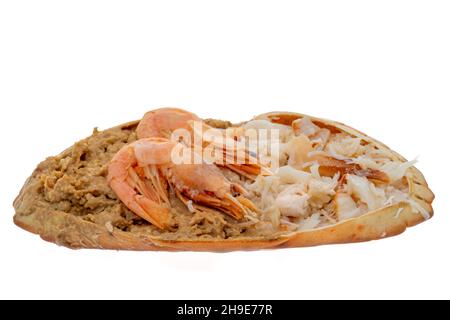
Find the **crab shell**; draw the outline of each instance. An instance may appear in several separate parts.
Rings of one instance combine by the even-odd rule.
[[[35,211],[28,215],[15,214],[14,219],[15,224],[28,231],[38,234],[45,240],[74,248],[95,248],[150,251],[156,250],[173,251],[210,251],[221,252],[239,250],[251,250],[314,246],[328,244],[360,242],[379,239],[400,234],[410,227],[425,221],[424,216],[414,211],[408,203],[397,203],[330,226],[309,230],[293,232],[269,239],[263,238],[245,238],[201,240],[196,239],[178,240],[165,240],[149,235],[139,235],[119,230],[109,231],[106,226],[95,224],[66,213],[59,211]],[[433,217],[433,210],[431,206],[434,196],[421,172],[412,166],[406,174],[410,196]],[[376,146],[387,153],[394,160],[405,162],[404,158],[380,142],[346,125],[333,121],[308,116],[319,127],[326,128],[334,132],[342,132],[361,139]],[[306,116],[298,113],[282,112],[273,112],[257,116],[255,119],[263,119],[278,123],[289,125],[295,120]],[[27,192],[32,192],[28,180],[14,202],[16,212]],[[135,121],[118,127],[124,128],[133,127],[139,122]],[[402,214],[397,214],[402,207]]]

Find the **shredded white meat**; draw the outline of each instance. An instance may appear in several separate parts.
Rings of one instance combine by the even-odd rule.
[[[425,220],[427,220],[431,217],[430,216],[429,212],[425,209],[418,203],[414,200],[410,198],[406,201],[409,205],[410,205],[413,211],[413,212],[421,214]]]
[[[188,209],[191,213],[195,213],[195,208],[194,208],[192,200],[189,200],[187,203],[187,207]]]
[[[336,203],[336,209],[335,207],[337,217],[340,221],[345,220],[359,216],[362,212],[360,207],[358,207],[356,203],[350,195],[346,193],[340,192],[336,195],[335,201]]]
[[[342,134],[338,134],[337,137],[328,143],[325,150],[331,155],[337,158],[343,158],[347,159],[359,156],[363,154],[365,150],[364,146],[361,143],[361,139],[345,136]]]
[[[265,130],[269,130],[273,129],[278,130],[279,134],[280,141],[282,142],[286,142],[293,134],[293,128],[290,126],[279,124],[273,123],[266,120],[253,120],[244,124],[243,127],[245,130],[250,129],[258,130],[262,129]],[[262,134],[265,131],[261,131]]]
[[[414,212],[421,214],[427,219],[429,215],[427,210],[409,196],[408,183],[403,178],[417,161],[403,162],[392,159],[385,149],[344,133],[331,133],[327,128],[322,128],[307,117],[296,120],[291,126],[275,124],[265,120],[253,120],[244,125],[244,129],[280,129],[278,140],[281,156],[272,176],[257,176],[254,181],[247,181],[244,186],[249,192],[249,197],[259,209],[260,214],[259,218],[275,228],[283,224],[289,230],[309,230],[354,218],[375,210],[400,203],[408,203]],[[320,158],[334,159],[345,164],[358,164],[360,170],[344,172],[337,170],[333,177],[321,169]],[[390,182],[380,182],[364,176],[370,170],[387,174]],[[269,144],[274,142],[268,138],[260,137],[259,143],[265,148],[269,148]],[[404,209],[400,207],[394,218],[399,218]],[[321,172],[328,175],[322,177]]]
[[[302,183],[307,184],[312,178],[310,173],[303,171],[297,170],[290,166],[284,166],[282,167],[281,167],[277,170],[276,175],[281,178],[280,179],[281,183],[287,184]]]
[[[313,213],[312,215],[307,218],[303,219],[299,224],[299,230],[310,230],[315,228],[321,223],[320,214],[321,213]]]
[[[286,142],[285,151],[289,158],[288,164],[295,167],[298,167],[309,161],[309,154],[313,151],[313,147],[308,137],[304,135],[300,135],[292,138],[287,144]]]
[[[279,208],[281,214],[285,216],[295,217],[307,215],[308,201],[310,197],[306,192],[307,186],[300,184],[295,184],[288,187],[279,193],[275,201],[276,206]]]
[[[382,207],[386,201],[384,190],[380,188],[375,187],[373,183],[369,181],[366,177],[362,177],[355,175],[347,175],[347,183],[349,190],[349,192],[367,205],[369,210],[371,211]]]
[[[400,215],[404,210],[404,208],[402,207],[398,209],[394,217],[396,219],[397,219],[401,216]]]
[[[359,165],[364,169],[378,169],[380,165],[372,158],[370,156],[366,155],[361,155],[357,157],[352,159],[352,162]]]
[[[318,132],[320,128],[313,123],[310,118],[306,117],[296,120],[292,123],[292,126],[296,135],[304,135],[309,137],[314,135]]]
[[[310,170],[313,177],[317,179],[321,179],[319,178],[321,177],[319,171],[320,166],[317,162],[313,162],[311,166],[310,165]]]
[[[413,166],[417,163],[417,159],[411,161],[402,163],[398,162],[391,161],[386,163],[379,168],[386,173],[389,176],[390,180],[394,182],[400,180],[403,176],[404,178],[407,169]]]

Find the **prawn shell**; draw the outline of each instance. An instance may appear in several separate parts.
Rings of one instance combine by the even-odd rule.
[[[400,234],[410,227],[425,221],[424,216],[414,211],[408,203],[399,203],[372,211],[358,217],[343,221],[337,224],[312,230],[297,231],[272,238],[256,238],[206,239],[163,240],[155,236],[129,233],[119,230],[110,231],[107,227],[82,220],[78,217],[59,211],[50,211],[36,210],[28,214],[18,214],[17,211],[28,192],[36,192],[35,187],[29,178],[14,202],[16,213],[14,220],[15,224],[24,229],[40,235],[42,239],[72,248],[92,248],[149,251],[161,250],[168,251],[202,251],[223,252],[241,250],[251,250],[302,247],[330,244],[359,242],[379,239]],[[410,167],[406,178],[408,182],[410,196],[428,213],[429,217],[433,216],[432,204],[434,196],[421,172],[416,167]],[[403,157],[380,142],[350,127],[334,121],[310,117],[313,122],[320,127],[329,129],[333,132],[343,132],[359,138],[376,146],[387,153],[392,159],[402,162],[406,161]],[[306,116],[298,113],[286,112],[272,112],[258,116],[254,119],[264,119],[289,125],[293,120]],[[137,126],[137,120],[118,127],[123,128],[129,128]]]

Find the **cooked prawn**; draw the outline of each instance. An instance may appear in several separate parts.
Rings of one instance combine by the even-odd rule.
[[[153,110],[146,113],[138,126],[136,132],[139,139],[144,138],[158,137],[170,139],[172,132],[178,129],[182,129],[191,130],[190,121],[202,121],[196,115],[188,111],[176,108],[162,108]]]
[[[255,211],[255,206],[248,199],[244,197],[245,191],[241,186],[233,184],[227,180],[216,166],[204,163],[198,164],[175,164],[172,160],[171,154],[176,146],[184,152],[192,154],[192,150],[176,142],[161,138],[148,138],[139,140],[123,147],[113,158],[108,168],[108,182],[119,198],[128,208],[141,217],[161,229],[169,229],[173,226],[170,215],[169,186],[182,202],[191,209],[192,203],[195,210],[206,210],[212,208],[220,210],[239,220]]]
[[[190,112],[176,108],[161,108],[146,113],[137,128],[137,135],[139,139],[143,138],[162,137],[170,139],[173,132],[178,129],[184,129],[189,132],[191,141],[183,141],[187,146],[194,147],[195,136],[201,143],[201,150],[211,145],[222,154],[223,161],[214,161],[215,164],[221,167],[225,167],[239,174],[248,178],[253,179],[259,174],[270,175],[271,173],[269,169],[259,163],[257,159],[253,156],[246,149],[240,150],[243,157],[238,163],[237,158],[238,152],[237,141],[242,138],[242,131],[240,127],[231,128],[231,133],[228,137],[223,130],[217,129],[210,126],[205,123],[196,115]],[[193,124],[196,122],[201,124],[197,127]]]

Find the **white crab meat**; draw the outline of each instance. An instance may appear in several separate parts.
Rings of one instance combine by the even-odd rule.
[[[367,178],[349,174],[347,177],[347,183],[350,193],[354,195],[364,203],[365,203],[370,211],[375,210],[382,207],[386,202],[386,198],[385,194],[383,190],[376,187]]]
[[[287,188],[278,195],[275,201],[276,206],[279,208],[281,214],[285,216],[296,217],[303,216],[307,214],[308,203],[309,195],[305,192],[306,186],[298,183]]]
[[[356,217],[362,214],[361,208],[358,207],[356,203],[350,195],[346,193],[340,192],[338,192],[334,200],[335,201],[335,205],[336,215],[339,221],[340,221]]]

